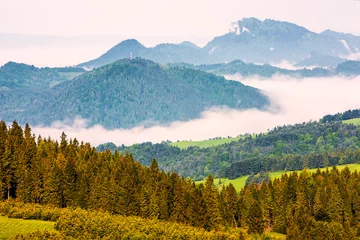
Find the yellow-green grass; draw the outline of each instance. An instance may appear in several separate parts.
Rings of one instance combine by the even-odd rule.
[[[23,234],[36,231],[37,230],[54,230],[54,222],[43,221],[37,220],[29,220],[19,219],[9,218],[5,216],[0,216],[0,240],[7,239],[8,239],[17,235],[18,234]]]
[[[209,147],[216,146],[228,143],[235,141],[237,141],[241,138],[237,137],[234,137],[236,138],[226,138],[210,140],[196,141],[182,141],[170,143],[170,145],[175,146],[181,149],[185,149],[189,147],[196,146],[201,148],[205,148]]]
[[[245,185],[248,176],[243,176],[238,178],[230,180],[226,178],[218,178],[214,179],[214,183],[217,187],[221,188],[223,184],[224,185],[226,186],[232,183],[237,191],[240,191]],[[360,164],[347,164],[349,165],[344,165],[336,166],[340,172],[342,170],[347,166],[351,172],[356,170],[356,171],[360,172]],[[286,174],[290,174],[294,171],[278,171],[269,173],[270,180],[273,180],[277,178],[281,178],[282,175],[286,173]],[[312,173],[317,171],[317,168],[313,169],[308,169],[309,172]],[[196,184],[205,183],[205,179],[201,181],[196,181]],[[321,171],[325,171],[327,169],[325,168],[320,168]],[[333,167],[328,167],[329,171]]]
[[[360,125],[360,118],[353,118],[355,119],[344,120],[343,123],[349,124]]]

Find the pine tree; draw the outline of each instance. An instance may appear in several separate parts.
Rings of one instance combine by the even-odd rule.
[[[178,181],[175,184],[174,194],[174,198],[173,209],[171,213],[170,220],[178,222],[186,223],[186,207],[187,209],[185,195],[185,190],[182,183]]]
[[[335,222],[342,223],[343,223],[342,213],[343,209],[343,204],[342,200],[338,187],[333,182],[329,187],[330,191],[330,195],[328,199],[328,207],[327,211],[330,219]]]
[[[216,229],[221,225],[222,221],[219,203],[219,198],[218,191],[214,185],[212,176],[209,176],[206,181],[205,185],[204,192],[205,214],[204,219],[205,221],[204,228],[208,230]]]
[[[236,190],[232,184],[230,183],[225,189],[225,193],[226,211],[226,215],[225,213],[226,219],[231,226],[237,227],[238,219],[238,210],[239,212],[238,205],[238,196]]]
[[[255,199],[249,210],[249,215],[248,213],[247,219],[248,233],[251,234],[253,233],[258,234],[262,234],[264,231],[265,226],[262,212],[260,205]]]
[[[4,157],[5,147],[7,136],[7,127],[4,121],[0,121],[0,200],[4,199],[5,198],[6,186],[4,179],[5,175],[5,161],[4,163],[5,158]]]

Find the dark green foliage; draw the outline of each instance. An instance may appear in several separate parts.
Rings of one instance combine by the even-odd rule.
[[[73,120],[76,116],[89,120],[88,125],[100,124],[109,129],[116,128],[134,127],[141,124],[148,126],[160,123],[166,123],[174,121],[193,119],[199,117],[202,112],[216,106],[225,106],[236,109],[261,108],[269,103],[268,99],[258,90],[235,81],[229,81],[211,74],[196,70],[177,68],[165,68],[153,62],[142,59],[124,59],[84,74],[71,81],[67,81],[50,89],[19,95],[13,92],[7,93],[4,103],[0,107],[0,114],[7,122],[17,118],[23,123],[28,122],[32,124],[42,124],[49,125],[56,121]]]

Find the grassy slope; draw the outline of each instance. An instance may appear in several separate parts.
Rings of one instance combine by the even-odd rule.
[[[360,118],[353,118],[355,119],[344,120],[343,123],[349,124],[360,125]]]
[[[32,232],[38,230],[50,230],[54,229],[54,224],[55,223],[51,222],[36,220],[29,220],[17,219],[9,218],[4,216],[0,216],[0,240],[7,239],[15,236],[18,234],[23,233],[21,234]]]
[[[224,184],[225,185],[232,183],[238,192],[239,191],[245,186],[245,184],[248,177],[249,176],[243,176],[241,177],[236,179],[230,180],[226,178],[222,178],[214,179],[214,182],[216,186],[220,187]],[[340,171],[344,169],[347,166],[348,166],[349,170],[352,171],[358,170],[356,171],[360,172],[360,164],[351,164],[347,165],[343,165],[337,167]],[[271,181],[272,180],[276,179],[274,178],[279,178],[285,173],[290,173],[293,171],[279,171],[275,172],[269,173]],[[203,183],[204,185],[205,181],[205,180],[201,181],[197,181],[196,183],[198,184]],[[310,172],[314,172],[318,169],[311,169],[307,170]],[[321,168],[322,171],[326,170],[326,168]],[[219,184],[220,179],[221,180],[221,184]],[[331,167],[329,167],[330,171]]]
[[[186,141],[174,142],[169,145],[175,146],[181,149],[185,149],[192,146],[196,146],[201,148],[205,148],[209,147],[216,146],[228,143],[235,141],[237,141],[241,138],[238,137],[234,137],[236,138],[227,138],[212,140],[194,141]]]

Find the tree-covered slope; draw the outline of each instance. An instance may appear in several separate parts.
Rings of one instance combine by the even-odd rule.
[[[48,88],[61,82],[65,81],[70,80],[74,77],[79,75],[85,72],[85,70],[78,68],[73,68],[69,67],[65,68],[38,68],[34,66],[12,62],[8,62],[8,63],[0,67],[0,89],[15,89],[22,88],[39,89]]]
[[[355,76],[360,75],[360,61],[345,61],[341,63],[332,69],[319,68],[309,69],[306,68],[297,70],[291,70],[279,68],[268,64],[261,65],[257,64],[250,63],[246,63],[240,60],[235,60],[228,63],[210,64],[195,65],[186,63],[173,63],[168,65],[173,66],[181,66],[186,68],[190,68],[204,71],[218,75],[230,75],[237,74],[245,78],[247,77],[256,76],[264,78],[270,78],[276,75],[283,75],[297,78],[318,77],[328,77],[341,75],[344,76]]]
[[[356,152],[347,153],[346,149],[360,149],[360,127],[339,122],[322,123],[316,122],[311,122],[280,127],[277,127],[265,134],[260,134],[256,136],[247,135],[240,137],[239,141],[235,141],[223,145],[205,148],[192,147],[182,150],[176,147],[170,146],[167,142],[156,144],[148,143],[136,144],[128,147],[124,146],[115,147],[112,143],[97,147],[100,151],[107,148],[111,150],[117,150],[124,153],[131,152],[142,164],[149,165],[152,158],[156,158],[161,168],[166,170],[179,172],[180,174],[201,180],[209,174],[219,177],[227,177],[234,178],[245,175],[262,171],[297,170],[307,167],[314,168],[335,165],[343,158],[343,163],[352,163],[359,158],[352,156],[360,153]]]
[[[225,106],[236,109],[261,108],[268,104],[268,99],[256,89],[234,81],[228,81],[223,78],[197,70],[181,68],[169,68],[144,59],[124,59],[97,69],[82,75],[72,81],[68,81],[43,91],[31,92],[19,95],[11,91],[4,100],[5,104],[0,107],[0,115],[7,121],[16,120],[22,123],[41,124],[49,125],[53,122],[80,117],[89,120],[90,125],[100,124],[107,128],[118,128],[133,127],[140,124],[168,123],[172,121],[187,120],[200,117],[200,113],[215,106]]]

